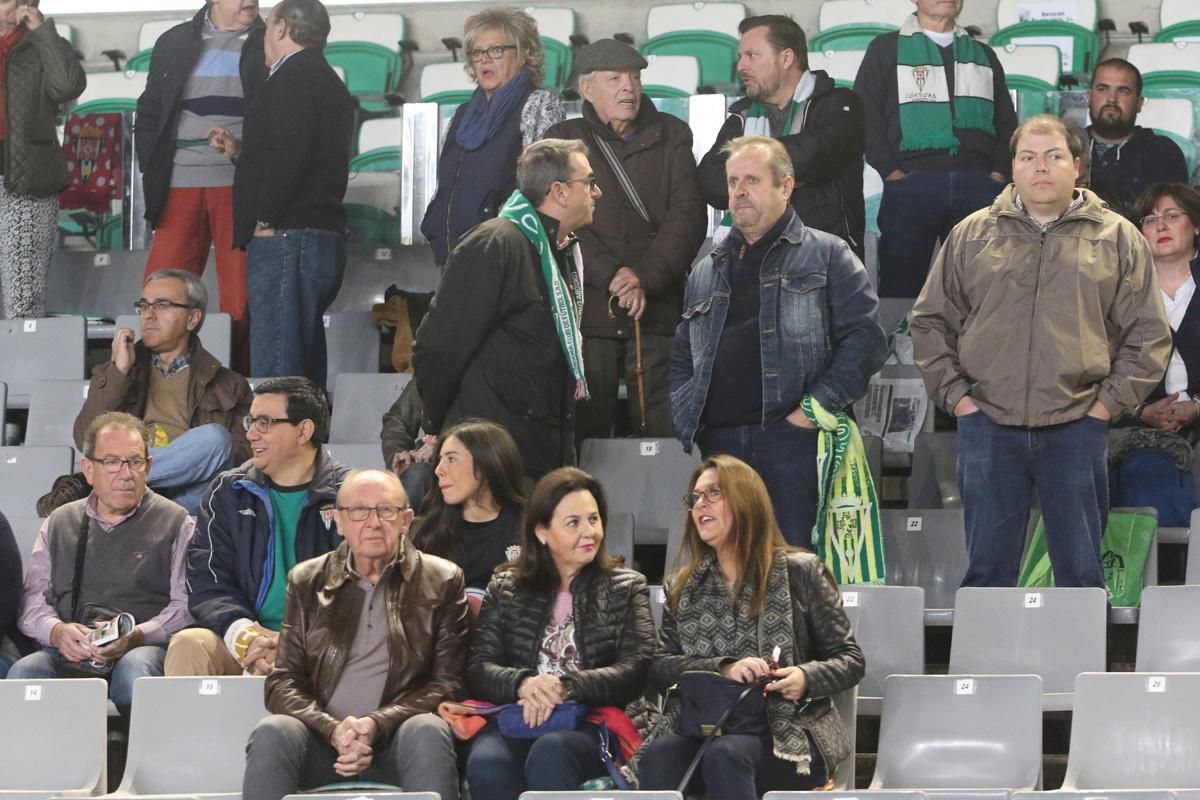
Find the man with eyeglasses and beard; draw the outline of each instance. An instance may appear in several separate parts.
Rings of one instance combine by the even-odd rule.
[[[1135,202],[1144,190],[1157,183],[1170,182],[1189,183],[1186,160],[1178,145],[1169,138],[1136,124],[1145,100],[1142,95],[1143,81],[1139,69],[1125,59],[1111,58],[1098,63],[1087,95],[1091,124],[1087,129],[1091,139],[1090,188],[1119,213],[1132,219]]]
[[[330,411],[324,391],[305,377],[283,377],[266,380],[256,386],[250,412],[242,421],[253,457],[243,465],[217,475],[202,503],[194,537],[188,548],[189,607],[198,627],[181,632],[171,643],[166,660],[166,675],[207,675],[266,674],[274,666],[288,573],[297,563],[332,551],[341,543],[334,512],[337,492],[348,470],[333,460],[321,445],[329,437]]]

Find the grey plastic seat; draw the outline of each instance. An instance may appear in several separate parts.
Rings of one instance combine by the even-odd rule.
[[[610,512],[625,512],[634,514],[637,525],[634,540],[636,544],[665,544],[672,519],[686,514],[680,499],[689,488],[688,483],[694,469],[700,463],[698,453],[686,454],[677,439],[659,439],[590,439],[583,442],[579,461],[580,467],[600,480],[607,490]]]
[[[924,669],[924,591],[919,587],[863,585],[841,586],[843,606],[852,626],[854,635],[866,658],[867,673],[858,685],[857,710],[860,715],[877,716],[881,713],[884,683],[887,676],[894,674],[921,674]]]
[[[664,577],[669,575],[676,569],[679,556],[683,543],[683,539],[689,512],[685,511],[684,513],[672,516],[669,520],[664,568]]]
[[[603,791],[526,791],[521,794],[519,800],[685,800],[680,793],[671,791],[641,791],[615,792],[611,790]]]
[[[818,791],[809,792],[801,791],[774,791],[764,794],[762,800],[821,800],[826,797],[830,800],[926,800],[929,796],[924,792],[917,790],[862,790],[854,791],[848,790]]]
[[[56,477],[73,472],[74,453],[71,447],[1,447],[0,452],[0,509],[12,517],[27,517],[36,516],[36,500],[49,491]]]
[[[223,365],[228,368],[231,364],[232,334],[232,318],[228,313],[214,312],[205,314],[204,322],[199,335],[203,347]],[[137,314],[121,314],[116,319],[116,326],[133,329],[136,339],[140,339],[140,320]]]
[[[1061,789],[1048,792],[1012,792],[1009,800],[1178,800],[1178,794],[1167,790],[1104,790],[1070,791]]]
[[[855,785],[856,763],[857,708],[858,687],[854,686],[833,696],[833,702],[843,723],[851,746],[850,751],[846,758],[839,763],[832,777],[834,790],[852,790]]]
[[[40,800],[60,795],[91,795],[104,790],[106,775],[107,684],[99,678],[48,680],[0,680],[0,781],[0,798],[7,800]]]
[[[336,398],[337,377],[343,373],[378,373],[380,358],[380,332],[370,312],[351,311],[347,312],[333,312],[323,315],[327,348],[327,366],[326,386]],[[399,392],[388,399],[388,407],[396,398]],[[378,439],[378,429],[374,436]]]
[[[332,382],[338,402],[333,404],[330,432],[330,443],[345,444],[373,444],[376,450],[377,461],[382,459],[380,447],[383,416],[394,403],[413,376],[408,373],[340,373]]]
[[[608,521],[605,531],[605,547],[608,553],[615,556],[624,556],[624,565],[629,569],[634,569],[634,535],[636,523],[633,515],[625,512],[618,512],[608,514]]]
[[[240,797],[247,739],[259,720],[266,716],[263,694],[264,678],[239,676],[214,678],[170,677],[136,679],[134,686],[126,768],[116,796],[169,795],[215,796],[228,795],[234,800]]]
[[[1032,789],[1040,786],[1042,751],[1041,679],[1034,675],[949,675],[913,676],[891,675],[886,680],[876,767],[870,789],[922,789],[928,792],[951,790],[955,796],[994,796],[995,790]]]
[[[1195,546],[1189,544],[1187,553],[1186,570],[1186,582],[1191,585],[1200,584],[1200,539]]]
[[[24,443],[28,445],[47,446],[68,446],[74,448],[73,425],[86,400],[90,384],[89,380],[38,380],[33,387]]]
[[[440,793],[430,792],[378,791],[365,789],[361,791],[326,791],[294,794],[285,796],[282,800],[312,800],[317,797],[321,800],[442,800]]]
[[[33,513],[25,515],[8,514],[6,511],[5,515],[13,531],[15,540],[24,565],[28,566],[33,546],[36,540],[42,524],[44,520]]]
[[[1200,508],[1192,510],[1188,527],[1168,527],[1160,526],[1158,529],[1158,541],[1161,543],[1180,544],[1188,544],[1190,537],[1190,530],[1200,525]]]
[[[949,665],[950,674],[1038,674],[1043,680],[1043,709],[1059,711],[1071,709],[1076,676],[1082,672],[1103,671],[1106,666],[1107,594],[1101,588],[1035,588],[963,587],[957,592]]]
[[[915,437],[911,476],[908,484],[909,508],[960,508],[962,504],[956,475],[957,435],[954,431],[923,431]]]
[[[3,437],[7,420],[8,396],[8,388],[7,383],[0,381],[0,444],[3,444]]]
[[[652,614],[656,628],[660,628],[662,623],[663,609],[666,600],[664,587],[660,585],[649,585],[651,609]]]
[[[1200,618],[1200,585],[1148,587],[1143,590],[1138,629],[1136,668],[1138,672],[1160,671],[1165,672],[1200,672],[1200,629],[1197,622]]]
[[[935,626],[952,625],[955,595],[966,573],[967,563],[963,515],[962,509],[880,509],[887,563],[887,581],[888,585],[919,586],[925,591],[925,624]]]
[[[338,462],[353,469],[385,469],[380,444],[362,444],[328,443],[324,445],[327,452]]]
[[[35,381],[45,379],[81,379],[85,377],[86,327],[84,318],[78,317],[0,320],[0,376],[6,381],[8,391],[7,408],[28,408]]]
[[[1067,767],[1062,788],[1067,790],[1160,789],[1196,789],[1200,782],[1200,673],[1138,673],[1083,673],[1077,679]]]
[[[870,434],[863,434],[862,439],[870,473],[874,483],[877,496],[881,496],[883,472],[883,441],[881,437]]]

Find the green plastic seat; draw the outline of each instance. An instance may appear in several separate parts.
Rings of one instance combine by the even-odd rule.
[[[125,65],[125,69],[140,72],[149,72],[152,50],[152,48],[140,51],[128,59]]]
[[[877,36],[899,30],[897,25],[881,22],[879,23],[860,23],[835,26],[814,36],[809,47],[810,51],[822,51],[864,50]]]
[[[644,84],[642,88],[644,95],[652,99],[662,99],[685,98],[690,97],[689,93],[676,87],[650,84]]]
[[[436,103],[440,105],[449,105],[456,106],[461,105],[469,101],[474,91],[462,90],[448,90],[446,91],[437,92],[422,98],[422,102]]]
[[[651,96],[655,106],[660,112],[673,115],[685,122],[689,122],[689,95],[677,96],[665,95],[667,96],[655,97]]]
[[[96,234],[96,250],[101,251],[114,251],[122,249],[123,242],[122,238],[123,214],[115,214],[100,224]]]
[[[738,50],[738,38],[719,32],[703,30],[680,30],[661,34],[648,40],[642,45],[641,52],[644,56],[657,55],[674,55],[693,56],[700,62],[700,84],[727,84],[733,82]]]
[[[1200,40],[1200,13],[1194,0],[1161,0],[1159,12],[1159,32],[1153,36],[1153,42],[1173,42],[1179,39],[1193,41]]]
[[[402,149],[398,146],[376,148],[358,155],[353,158],[350,164],[351,173],[360,172],[400,172],[402,164]]]
[[[379,244],[399,242],[400,237],[400,219],[380,208],[359,203],[346,203],[348,219],[347,226],[350,231],[350,240],[355,243]]]
[[[541,41],[545,57],[544,69],[545,73],[545,85],[549,88],[562,89],[570,77],[573,64],[573,54],[570,46],[557,40],[542,36]]]
[[[337,41],[327,43],[324,53],[329,64],[343,69],[348,90],[358,97],[363,108],[372,111],[386,110],[390,107],[383,98],[384,94],[392,91],[400,79],[401,62],[399,53],[380,44],[358,41]]]
[[[1009,43],[1020,44],[1024,41],[1033,40],[1040,44],[1046,39],[1060,39],[1065,43],[1069,40],[1071,49],[1070,72],[1079,75],[1089,75],[1095,64],[1100,47],[1099,37],[1094,31],[1072,23],[1049,20],[1042,20],[1015,24],[1000,30],[990,38],[989,43],[993,48],[1000,48]]]
[[[71,109],[71,115],[77,115],[101,113],[113,113],[136,112],[137,98],[99,98],[94,100],[84,102]]]
[[[1150,97],[1163,90],[1194,89],[1200,88],[1200,73],[1188,70],[1163,70],[1143,74],[1143,96]]]

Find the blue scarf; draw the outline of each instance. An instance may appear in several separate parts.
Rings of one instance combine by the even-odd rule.
[[[468,103],[455,133],[455,140],[459,146],[470,151],[478,149],[495,136],[527,94],[531,84],[531,77],[528,71],[522,70],[497,90],[489,100],[481,87],[476,89]]]

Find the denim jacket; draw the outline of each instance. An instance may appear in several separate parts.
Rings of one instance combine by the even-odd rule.
[[[865,393],[869,378],[882,366],[887,353],[886,339],[878,321],[878,297],[861,262],[840,238],[805,226],[796,215],[772,245],[761,265],[760,337],[762,366],[763,427],[785,416],[797,407],[805,394],[811,393],[828,411],[842,410]],[[686,285],[682,319],[676,331],[670,368],[672,417],[676,434],[690,453],[709,391],[714,358],[730,304],[729,254],[727,238],[693,270]]]

